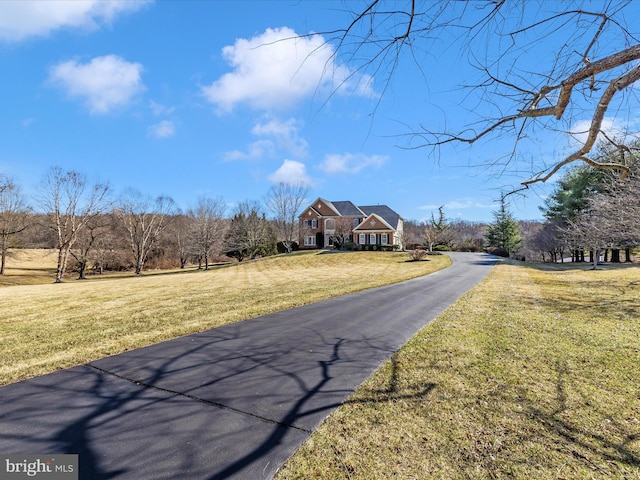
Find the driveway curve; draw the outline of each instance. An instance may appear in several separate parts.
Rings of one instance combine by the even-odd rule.
[[[339,406],[349,395],[412,336],[487,275],[495,263],[495,258],[485,254],[451,253],[452,267],[412,280],[330,299],[157,344],[0,388],[0,452],[27,454],[78,453],[81,479],[248,479],[270,478],[333,409]]]

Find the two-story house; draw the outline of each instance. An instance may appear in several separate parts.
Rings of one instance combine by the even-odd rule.
[[[386,205],[364,206],[357,206],[349,201],[328,201],[319,197],[315,202],[308,206],[299,217],[300,227],[300,249],[313,249],[333,247],[337,242],[350,241],[359,245],[398,245],[402,249],[403,220],[401,216]]]

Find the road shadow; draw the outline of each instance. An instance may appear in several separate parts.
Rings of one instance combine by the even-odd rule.
[[[383,360],[394,352],[385,338],[336,338],[323,331],[309,331],[309,338],[301,348],[268,341],[250,348],[237,348],[243,334],[242,328],[218,329],[181,340],[165,358],[160,344],[52,374],[0,388],[0,451],[7,453],[41,452],[79,455],[79,478],[98,480],[115,479],[210,478],[270,478],[331,411],[343,403],[372,370],[352,378],[372,358]],[[267,379],[263,386],[258,385],[257,378]],[[392,395],[395,387],[391,384],[388,394]]]

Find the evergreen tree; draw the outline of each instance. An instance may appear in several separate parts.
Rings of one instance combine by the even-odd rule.
[[[488,226],[485,238],[488,247],[496,247],[504,250],[509,254],[513,253],[519,250],[522,240],[519,232],[519,228],[517,223],[508,209],[508,205],[505,200],[504,194],[501,198],[500,210],[493,212],[494,218],[494,222]]]
[[[452,243],[451,232],[451,225],[449,221],[446,217],[443,210],[444,206],[440,206],[438,209],[439,215],[437,221],[432,212],[431,223],[431,228],[434,233],[433,243],[437,245],[443,245],[450,248]]]
[[[277,253],[275,232],[271,224],[267,219],[264,213],[260,212],[259,207],[255,204],[248,202],[244,202],[239,205],[236,213],[232,219],[226,238],[227,254],[236,258],[241,261],[246,257],[253,259],[259,256],[267,256]]]

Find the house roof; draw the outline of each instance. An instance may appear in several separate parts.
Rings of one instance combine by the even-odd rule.
[[[307,208],[317,213],[317,215],[322,216],[314,206],[315,204],[320,202],[325,204],[328,208],[339,216],[350,217],[368,217],[374,214],[381,219],[393,229],[397,230],[401,219],[400,215],[386,205],[360,206],[356,206],[352,201],[329,201],[323,198],[319,198]]]
[[[335,201],[331,203],[341,216],[360,216],[366,214],[350,201]]]
[[[385,205],[377,205],[373,206],[362,206],[358,208],[367,215],[375,214],[389,224],[392,228],[397,229],[399,224],[400,216],[397,212],[393,211],[392,209]]]

